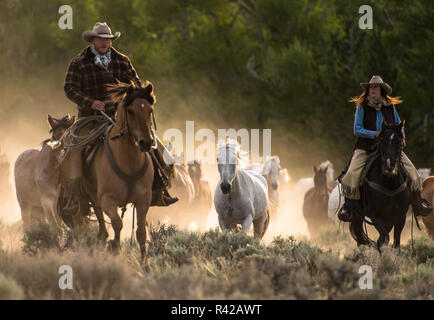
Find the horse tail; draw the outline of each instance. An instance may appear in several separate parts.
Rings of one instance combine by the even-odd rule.
[[[363,228],[363,224],[364,220],[359,216],[355,216],[351,222],[350,223],[349,227],[351,235],[355,241],[356,241],[358,246],[363,245],[370,245],[374,243],[369,237],[367,233],[368,232],[365,232]]]
[[[262,233],[260,237],[262,239],[264,235],[268,228],[270,220],[270,209],[267,209],[266,216],[266,218],[264,222],[263,229]]]

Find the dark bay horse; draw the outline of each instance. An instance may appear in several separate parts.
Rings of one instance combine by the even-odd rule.
[[[311,237],[318,235],[321,229],[329,223],[328,212],[329,189],[327,182],[327,174],[328,166],[322,166],[318,169],[314,165],[314,187],[309,189],[305,194],[303,205],[303,216],[307,223],[309,233]]]
[[[353,219],[350,223],[350,230],[353,237],[357,242],[357,245],[369,245],[374,244],[363,230],[363,223],[365,216],[370,218],[379,235],[377,242],[378,251],[382,245],[387,245],[389,241],[389,234],[392,228],[394,228],[394,240],[393,247],[397,249],[400,245],[400,239],[402,230],[405,224],[406,214],[410,204],[410,192],[407,186],[408,177],[401,163],[401,158],[403,134],[402,133],[403,123],[390,125],[383,122],[379,140],[376,145],[375,158],[366,175],[366,180],[361,189],[362,204],[363,209],[359,210],[358,214],[353,215]]]
[[[119,83],[108,86],[108,90],[111,94],[110,100],[118,102],[115,120],[116,125],[111,128],[105,138],[105,143],[100,145],[89,167],[89,180],[95,189],[95,193],[89,194],[91,201],[95,206],[95,212],[100,226],[99,239],[105,241],[108,235],[105,225],[103,213],[109,216],[115,235],[113,240],[109,241],[110,248],[116,252],[120,250],[120,234],[124,224],[118,213],[118,208],[131,202],[137,209],[137,222],[136,237],[141,251],[142,259],[147,258],[146,249],[146,216],[151,203],[154,174],[153,162],[149,153],[151,149],[156,147],[156,138],[151,128],[151,118],[156,100],[153,91],[153,85],[147,81],[144,87],[139,87],[132,83]],[[113,162],[117,169],[113,169]]]
[[[195,192],[195,196],[192,204],[191,209],[193,213],[191,217],[192,220],[196,221],[199,229],[203,230],[205,229],[209,211],[211,210],[213,201],[211,192],[209,184],[207,180],[203,179],[202,167],[200,162],[194,159],[194,162],[188,164],[188,171],[192,180],[194,186]]]
[[[17,199],[20,206],[23,223],[26,230],[35,224],[38,220],[46,220],[56,232],[60,232],[61,228],[61,220],[57,210],[57,204],[60,192],[60,172],[57,160],[57,155],[61,150],[59,140],[66,129],[74,123],[76,117],[67,115],[60,119],[56,119],[48,115],[47,120],[50,127],[51,138],[43,141],[41,149],[29,149],[20,154],[15,162],[14,173]]]

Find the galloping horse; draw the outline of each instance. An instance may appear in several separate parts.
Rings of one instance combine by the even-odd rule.
[[[57,161],[57,155],[61,150],[59,140],[65,130],[73,124],[75,118],[68,115],[59,120],[48,115],[47,120],[51,129],[52,138],[43,141],[41,150],[35,149],[29,149],[20,154],[15,162],[14,171],[17,198],[20,206],[23,223],[25,229],[29,229],[39,219],[48,221],[50,225],[56,232],[60,232],[61,228],[61,220],[57,210],[57,203],[60,192],[60,172]]]
[[[381,131],[374,156],[376,157],[366,175],[366,182],[361,189],[361,194],[363,207],[363,211],[353,215],[353,219],[350,223],[350,230],[353,237],[357,242],[357,245],[368,244],[374,244],[363,230],[363,223],[365,215],[370,218],[374,226],[379,233],[379,237],[377,241],[377,246],[380,251],[381,245],[387,245],[389,241],[389,234],[393,226],[394,229],[394,240],[393,247],[396,248],[400,246],[400,238],[402,230],[405,224],[406,214],[410,204],[410,192],[407,186],[407,175],[401,163],[402,142],[403,138],[402,129],[404,123],[388,125],[383,122]]]
[[[245,170],[242,156],[240,156],[240,148],[236,140],[230,140],[226,143],[219,140],[217,162],[220,175],[220,181],[215,190],[214,197],[214,203],[218,216],[219,224],[222,230],[231,230],[236,229],[238,224],[242,224],[241,231],[247,234],[253,222],[255,238],[262,239],[268,227],[269,221],[267,183],[264,177],[260,174],[254,171]]]
[[[94,205],[100,229],[98,237],[104,241],[108,236],[104,221],[103,213],[109,216],[115,234],[114,239],[109,241],[110,248],[116,252],[120,249],[120,235],[123,225],[122,220],[118,213],[117,208],[132,203],[137,208],[137,222],[136,237],[141,250],[142,259],[147,258],[146,245],[146,216],[151,203],[154,174],[153,163],[149,152],[156,144],[155,136],[151,128],[151,118],[156,100],[153,91],[153,85],[147,81],[144,87],[138,87],[133,83],[119,83],[110,85],[108,90],[111,94],[110,100],[118,102],[115,120],[116,125],[108,128],[104,143],[98,147],[95,156],[88,169],[90,183],[95,187],[95,192],[88,195]]]
[[[311,237],[317,235],[321,229],[329,223],[327,207],[328,209],[329,191],[327,183],[327,176],[328,166],[322,167],[318,169],[314,166],[314,187],[308,190],[304,196],[303,209],[303,215],[307,223],[309,233]]]
[[[432,203],[434,203],[434,176],[429,176],[423,181],[422,186],[422,197]],[[431,214],[422,217],[423,222],[426,228],[426,230],[431,239],[434,241],[434,212],[431,212]]]
[[[327,184],[329,191],[333,191],[332,190],[337,184],[337,183],[334,176],[334,170],[333,165],[328,159],[320,164],[319,169],[323,169],[327,168]],[[305,177],[307,178],[302,178],[297,181],[294,186],[294,191],[299,194],[304,196],[306,192],[310,189],[314,187],[314,182],[312,177]]]
[[[267,156],[267,157],[263,165],[261,164],[255,163],[247,165],[247,170],[253,170],[261,174],[267,180],[268,191],[269,205],[271,217],[275,217],[278,208],[280,203],[279,192],[280,166],[280,160],[278,156]]]

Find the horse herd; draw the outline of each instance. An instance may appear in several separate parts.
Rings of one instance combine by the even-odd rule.
[[[126,172],[135,172],[141,167],[140,163],[150,163],[143,176],[138,179],[129,193],[125,191],[126,184],[111,169],[106,159],[103,147],[98,150],[96,158],[90,168],[90,174],[95,184],[95,193],[89,196],[99,223],[98,239],[105,242],[108,236],[103,214],[109,216],[116,237],[108,243],[111,249],[118,250],[120,246],[120,234],[123,225],[117,209],[127,203],[133,203],[137,209],[137,225],[136,234],[143,258],[146,258],[146,227],[149,221],[154,222],[183,216],[187,216],[184,226],[194,221],[199,229],[206,229],[208,214],[213,207],[218,217],[218,224],[222,230],[233,230],[247,233],[253,228],[253,236],[261,240],[270,224],[283,209],[281,205],[281,197],[288,198],[288,191],[304,195],[302,211],[311,236],[318,234],[320,229],[336,220],[336,212],[343,202],[334,175],[333,165],[328,161],[314,168],[314,177],[302,179],[291,186],[287,170],[281,169],[278,156],[267,157],[263,163],[248,163],[247,158],[236,140],[218,141],[217,165],[219,180],[213,193],[210,184],[203,176],[201,163],[197,161],[188,164],[174,163],[169,192],[181,199],[170,207],[152,207],[147,220],[147,214],[150,206],[153,170],[152,162],[146,159],[153,137],[150,129],[150,113],[153,109],[153,101],[137,94],[129,105],[119,103],[116,121],[118,128],[127,125],[128,134],[114,141],[107,138],[119,166],[131,163],[131,157],[137,160],[133,168],[120,168]],[[17,198],[20,206],[24,228],[30,228],[37,220],[45,219],[56,232],[61,232],[62,219],[58,204],[61,186],[61,175],[58,163],[59,156],[63,151],[61,138],[76,119],[68,115],[58,120],[48,115],[51,138],[44,141],[40,149],[26,150],[17,158],[14,169]],[[127,95],[134,94],[134,90],[144,90],[144,95],[152,93],[152,85],[148,84],[146,88],[136,88],[132,85],[114,88],[118,96],[125,100]],[[424,182],[424,196],[432,201],[434,196],[434,177],[429,177]],[[434,219],[429,216],[424,221],[430,235],[434,240]],[[114,126],[109,135],[119,134]],[[121,161],[124,156],[128,156],[129,161]],[[73,221],[72,225],[78,225],[81,221]]]

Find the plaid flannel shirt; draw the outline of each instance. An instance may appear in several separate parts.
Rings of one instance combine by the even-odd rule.
[[[96,100],[104,101],[108,99],[108,94],[105,85],[113,83],[117,80],[124,82],[134,81],[138,85],[142,85],[142,82],[138,76],[128,57],[120,53],[112,47],[111,50],[111,61],[106,71],[94,64],[94,55],[88,46],[83,52],[72,59],[67,71],[64,86],[64,90],[68,98],[78,105],[78,117],[94,115],[98,114],[96,110],[91,109],[92,103]],[[114,114],[114,109],[106,110],[110,115]]]

